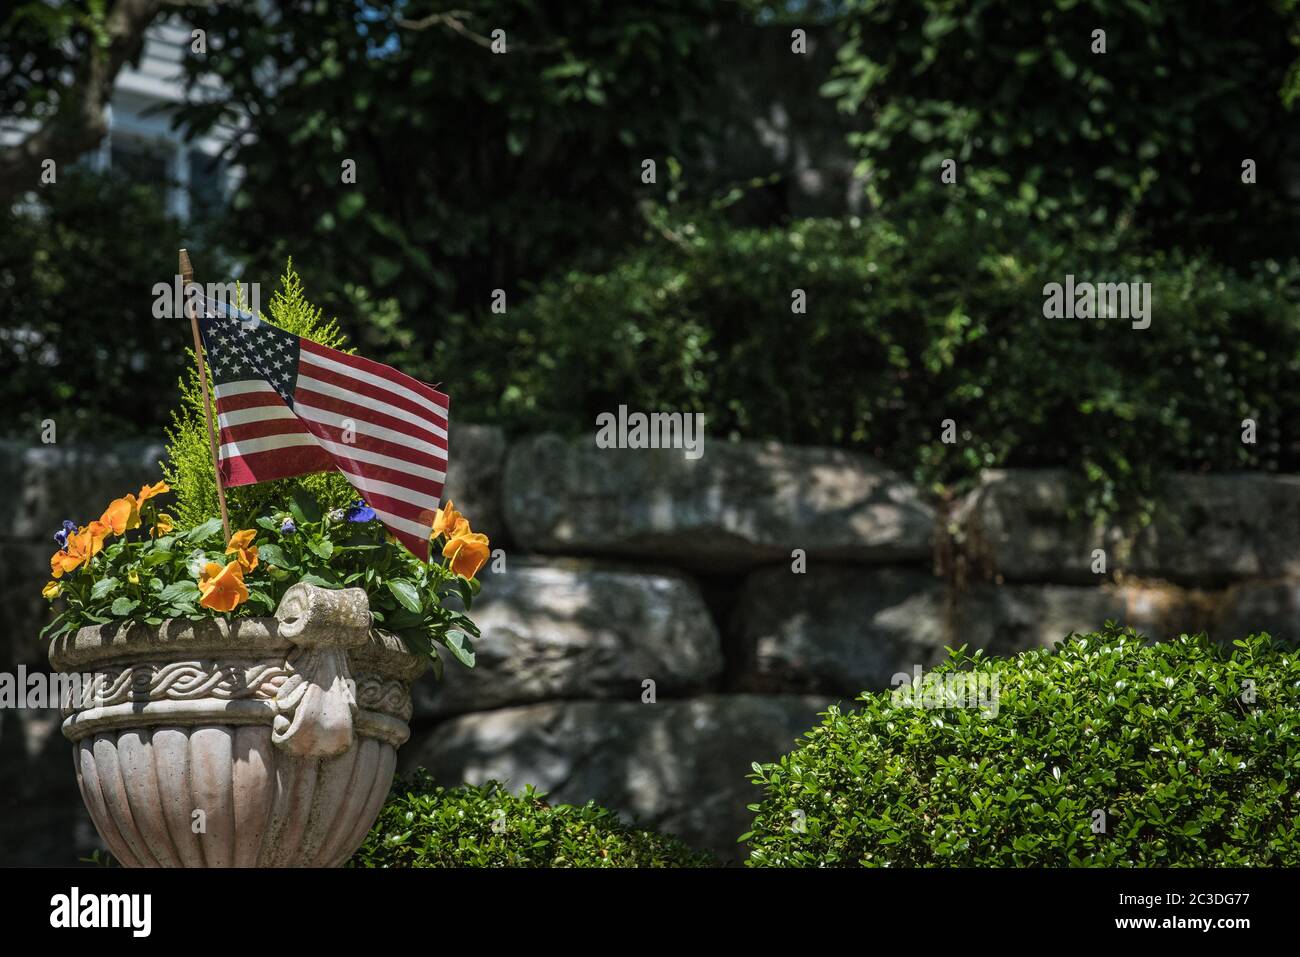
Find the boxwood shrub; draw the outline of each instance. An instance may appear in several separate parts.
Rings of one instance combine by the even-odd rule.
[[[1109,622],[1103,630],[1009,659],[991,659],[959,649],[934,674],[996,679],[996,708],[913,707],[895,692],[862,694],[856,711],[831,707],[798,749],[772,764],[756,765],[752,779],[766,790],[747,840],[750,866],[1231,866],[1300,864],[1300,666],[1296,654],[1262,634],[1224,646],[1187,635],[1155,646]],[[936,683],[918,698],[937,704]]]
[[[700,867],[714,864],[709,854],[691,849],[677,838],[624,825],[613,811],[590,802],[582,806],[548,804],[541,793],[530,787],[516,796],[494,781],[479,787],[447,788],[435,785],[431,774],[420,768],[407,777],[398,779],[367,839],[348,864],[353,867]]]

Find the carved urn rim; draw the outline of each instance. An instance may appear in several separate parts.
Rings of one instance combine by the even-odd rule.
[[[275,657],[290,654],[297,645],[291,633],[296,634],[293,616],[283,600],[275,616],[235,619],[213,617],[194,621],[184,618],[165,619],[159,626],[131,621],[86,626],[53,639],[47,652],[54,670],[67,673],[148,658],[163,658],[177,655],[215,659]],[[360,667],[412,682],[426,670],[427,662],[411,651],[399,636],[371,625],[366,626],[367,640],[348,648],[349,658]],[[363,589],[325,589],[302,582],[292,587],[317,592],[364,593]]]
[[[400,637],[376,628],[363,589],[327,589],[301,582],[289,587],[273,617],[238,619],[169,619],[156,626],[130,622],[88,626],[55,639],[48,650],[52,666],[61,673],[89,673],[89,679],[64,707],[63,734],[73,741],[102,732],[175,725],[271,725],[274,745],[299,757],[322,758],[337,756],[353,746],[357,735],[377,737],[399,747],[409,737],[410,685],[426,668],[426,659],[411,652]]]

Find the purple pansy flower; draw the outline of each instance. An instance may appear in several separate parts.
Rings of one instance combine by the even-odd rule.
[[[292,518],[287,518],[280,527],[281,534],[291,534],[296,532],[296,526]]]
[[[72,522],[68,520],[64,520],[62,524],[62,529],[55,534],[54,538],[61,551],[66,551],[68,535],[74,533],[76,529],[76,525]]]
[[[350,522],[363,523],[371,521],[377,517],[377,513],[362,500],[358,500],[358,502],[348,508],[345,514],[345,519]]]

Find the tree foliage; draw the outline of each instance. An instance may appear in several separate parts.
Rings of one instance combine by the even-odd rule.
[[[250,135],[233,157],[247,172],[234,204],[251,276],[275,267],[292,253],[323,306],[344,316],[358,301],[404,314],[402,330],[367,322],[349,327],[362,351],[380,345],[415,374],[447,375],[431,363],[435,343],[458,343],[474,335],[473,312],[485,319],[493,289],[503,288],[512,307],[525,281],[540,278],[558,264],[635,238],[636,200],[656,190],[640,181],[644,158],[662,163],[702,133],[698,104],[708,89],[710,0],[681,0],[651,7],[542,0],[485,0],[468,13],[423,17],[424,6],[396,0],[336,4],[304,0],[281,0],[194,13],[195,25],[207,30],[210,53],[187,62],[194,76],[215,75],[227,91],[224,98],[188,107],[185,120],[199,131],[243,115]],[[356,184],[342,182],[344,161],[355,163]],[[490,49],[495,35],[504,53]]]
[[[1294,201],[1287,195],[1297,130],[1279,95],[1295,55],[1295,19],[1273,2],[1243,6],[1235,1],[1120,3],[1109,0],[1056,0],[1047,4],[992,0],[960,4],[944,0],[849,0],[841,22],[848,35],[837,74],[823,89],[865,124],[853,138],[877,196],[886,201],[920,188],[957,189],[973,181],[994,182],[1033,201],[1036,216],[1071,231],[1132,221],[1159,245],[1213,249],[1218,256],[1240,262],[1294,247]],[[941,163],[948,158],[958,161],[957,186],[940,186]],[[1257,183],[1242,183],[1243,161],[1249,158],[1257,165]],[[1094,52],[1096,30],[1104,31],[1105,53]]]
[[[73,0],[57,3],[30,0],[8,4],[0,13],[0,72],[6,79],[0,86],[0,116],[8,121],[4,146],[0,148],[0,205],[6,205],[22,194],[37,187],[43,163],[53,158],[58,165],[70,164],[99,144],[109,129],[105,109],[111,99],[119,72],[140,55],[146,29],[162,14],[185,5],[182,0]]]
[[[96,174],[70,169],[59,174],[58,185],[42,192],[40,205],[0,206],[0,310],[5,318],[0,333],[0,389],[10,410],[2,430],[34,440],[44,419],[54,419],[59,440],[96,438],[109,434],[134,434],[160,422],[171,397],[170,385],[185,367],[190,328],[184,319],[153,319],[154,284],[169,281],[176,271],[176,248],[185,245],[182,227],[165,213],[153,190]],[[224,268],[219,257],[210,257],[207,264],[214,272]]]
[[[1037,223],[1027,204],[1000,205],[994,197],[955,197],[952,203],[901,208],[864,220],[802,220],[786,228],[737,230],[711,212],[663,211],[647,244],[600,272],[569,271],[544,284],[513,320],[514,349],[504,348],[502,411],[513,428],[575,432],[592,427],[598,413],[619,407],[703,412],[711,435],[861,448],[926,485],[962,485],[986,467],[1066,465],[1089,482],[1089,510],[1110,513],[1148,501],[1169,469],[1300,468],[1300,441],[1289,412],[1300,405],[1300,325],[1295,320],[1300,268],[1272,262],[1247,278],[1197,255],[1143,251],[1129,234],[1110,232],[1063,237]],[[1137,331],[1129,318],[1044,318],[1044,286],[1072,274],[1081,282],[1150,282],[1153,303],[1150,328]],[[1242,443],[1242,422],[1249,417],[1258,426],[1256,444]],[[959,440],[944,443],[942,423],[953,419]]]

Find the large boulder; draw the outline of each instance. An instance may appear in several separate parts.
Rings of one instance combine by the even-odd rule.
[[[808,691],[855,696],[861,691],[887,688],[893,675],[940,659],[946,638],[946,590],[942,582],[926,572],[903,569],[871,569],[811,563],[806,573],[796,574],[784,565],[751,573],[741,590],[729,628],[740,660],[740,686],[751,691]]]
[[[656,693],[675,695],[701,688],[722,672],[723,662],[720,638],[696,585],[680,573],[614,569],[577,561],[536,562],[510,558],[501,572],[483,574],[483,590],[472,611],[483,635],[474,642],[478,661],[471,671],[449,660],[442,682],[427,676],[416,689],[416,715],[445,714],[553,699],[606,697],[639,702],[645,679],[653,680]]]
[[[58,548],[52,540],[48,544],[24,542],[0,544],[0,606],[5,609],[6,625],[0,632],[0,669],[10,668],[20,663],[43,662],[45,658],[45,643],[38,639],[39,632],[52,617],[50,605],[39,593],[50,577],[50,557]]]
[[[1224,597],[1213,632],[1214,637],[1223,641],[1229,641],[1264,632],[1269,633],[1272,637],[1294,643],[1300,643],[1300,578],[1262,582],[1243,583],[1228,590]]]
[[[626,819],[672,834],[733,861],[744,854],[735,842],[753,820],[746,806],[762,796],[747,778],[752,762],[767,762],[793,749],[830,701],[819,697],[753,695],[715,695],[654,703],[560,701],[465,715],[439,726],[424,739],[410,742],[401,753],[403,767],[426,766],[444,786],[499,780],[518,792],[528,783],[548,792],[551,802],[581,804],[591,800],[620,812]]]
[[[1109,619],[1128,626],[1154,641],[1205,627],[1196,600],[1178,588],[1146,586],[981,585],[959,592],[954,603],[950,646],[968,645],[970,652],[980,648],[990,655],[1007,656],[1035,648],[1050,647],[1070,634],[1098,631]]]
[[[1191,585],[1217,586],[1245,578],[1300,575],[1300,476],[1255,474],[1177,475],[1169,477],[1152,524],[1131,537],[1116,527],[1100,529],[1081,517],[1070,518],[1071,493],[1068,475],[1063,470],[1041,470],[995,470],[987,472],[954,513],[963,549],[972,560],[1008,580],[1068,583],[1097,583],[1101,578],[1094,570],[1094,549],[1105,549],[1107,574],[1117,571]]]
[[[876,569],[812,563],[806,574],[794,574],[784,566],[752,572],[741,589],[728,629],[738,661],[738,686],[750,691],[805,692],[850,695],[892,687],[895,675],[931,668],[947,658],[946,648],[964,646],[1003,656],[1053,644],[1073,632],[1093,632],[1112,619],[1154,639],[1209,628],[1211,603],[1204,595],[1169,586],[976,585],[957,589],[924,572],[902,569]]]
[[[160,443],[149,441],[124,441],[108,445],[38,444],[0,439],[0,486],[9,492],[11,505],[0,514],[0,539],[35,539],[54,548],[52,536],[66,518],[81,525],[98,518],[109,502],[129,492],[137,492],[143,484],[155,482],[161,477],[160,463],[165,451]]]
[[[705,442],[701,458],[689,459],[678,449],[600,449],[592,436],[570,440],[546,434],[512,444],[504,473],[506,518],[515,541],[526,550],[670,559],[676,564],[709,570],[741,568],[768,561],[790,560],[793,549],[803,549],[809,556],[875,563],[921,559],[930,556],[934,514],[909,484],[868,457],[840,450],[761,443]]]
[[[449,427],[448,446],[448,465],[443,500],[452,502],[471,522],[475,530],[488,534],[494,547],[503,546],[508,540],[502,506],[502,479],[506,454],[506,441],[503,431],[498,427],[459,423],[453,419]]]
[[[1300,576],[1300,476],[1242,473],[1211,475],[1175,475],[1170,481],[1165,505],[1157,512],[1155,521],[1138,537],[1133,563],[1134,573],[1194,584],[1216,586],[1243,579]]]

